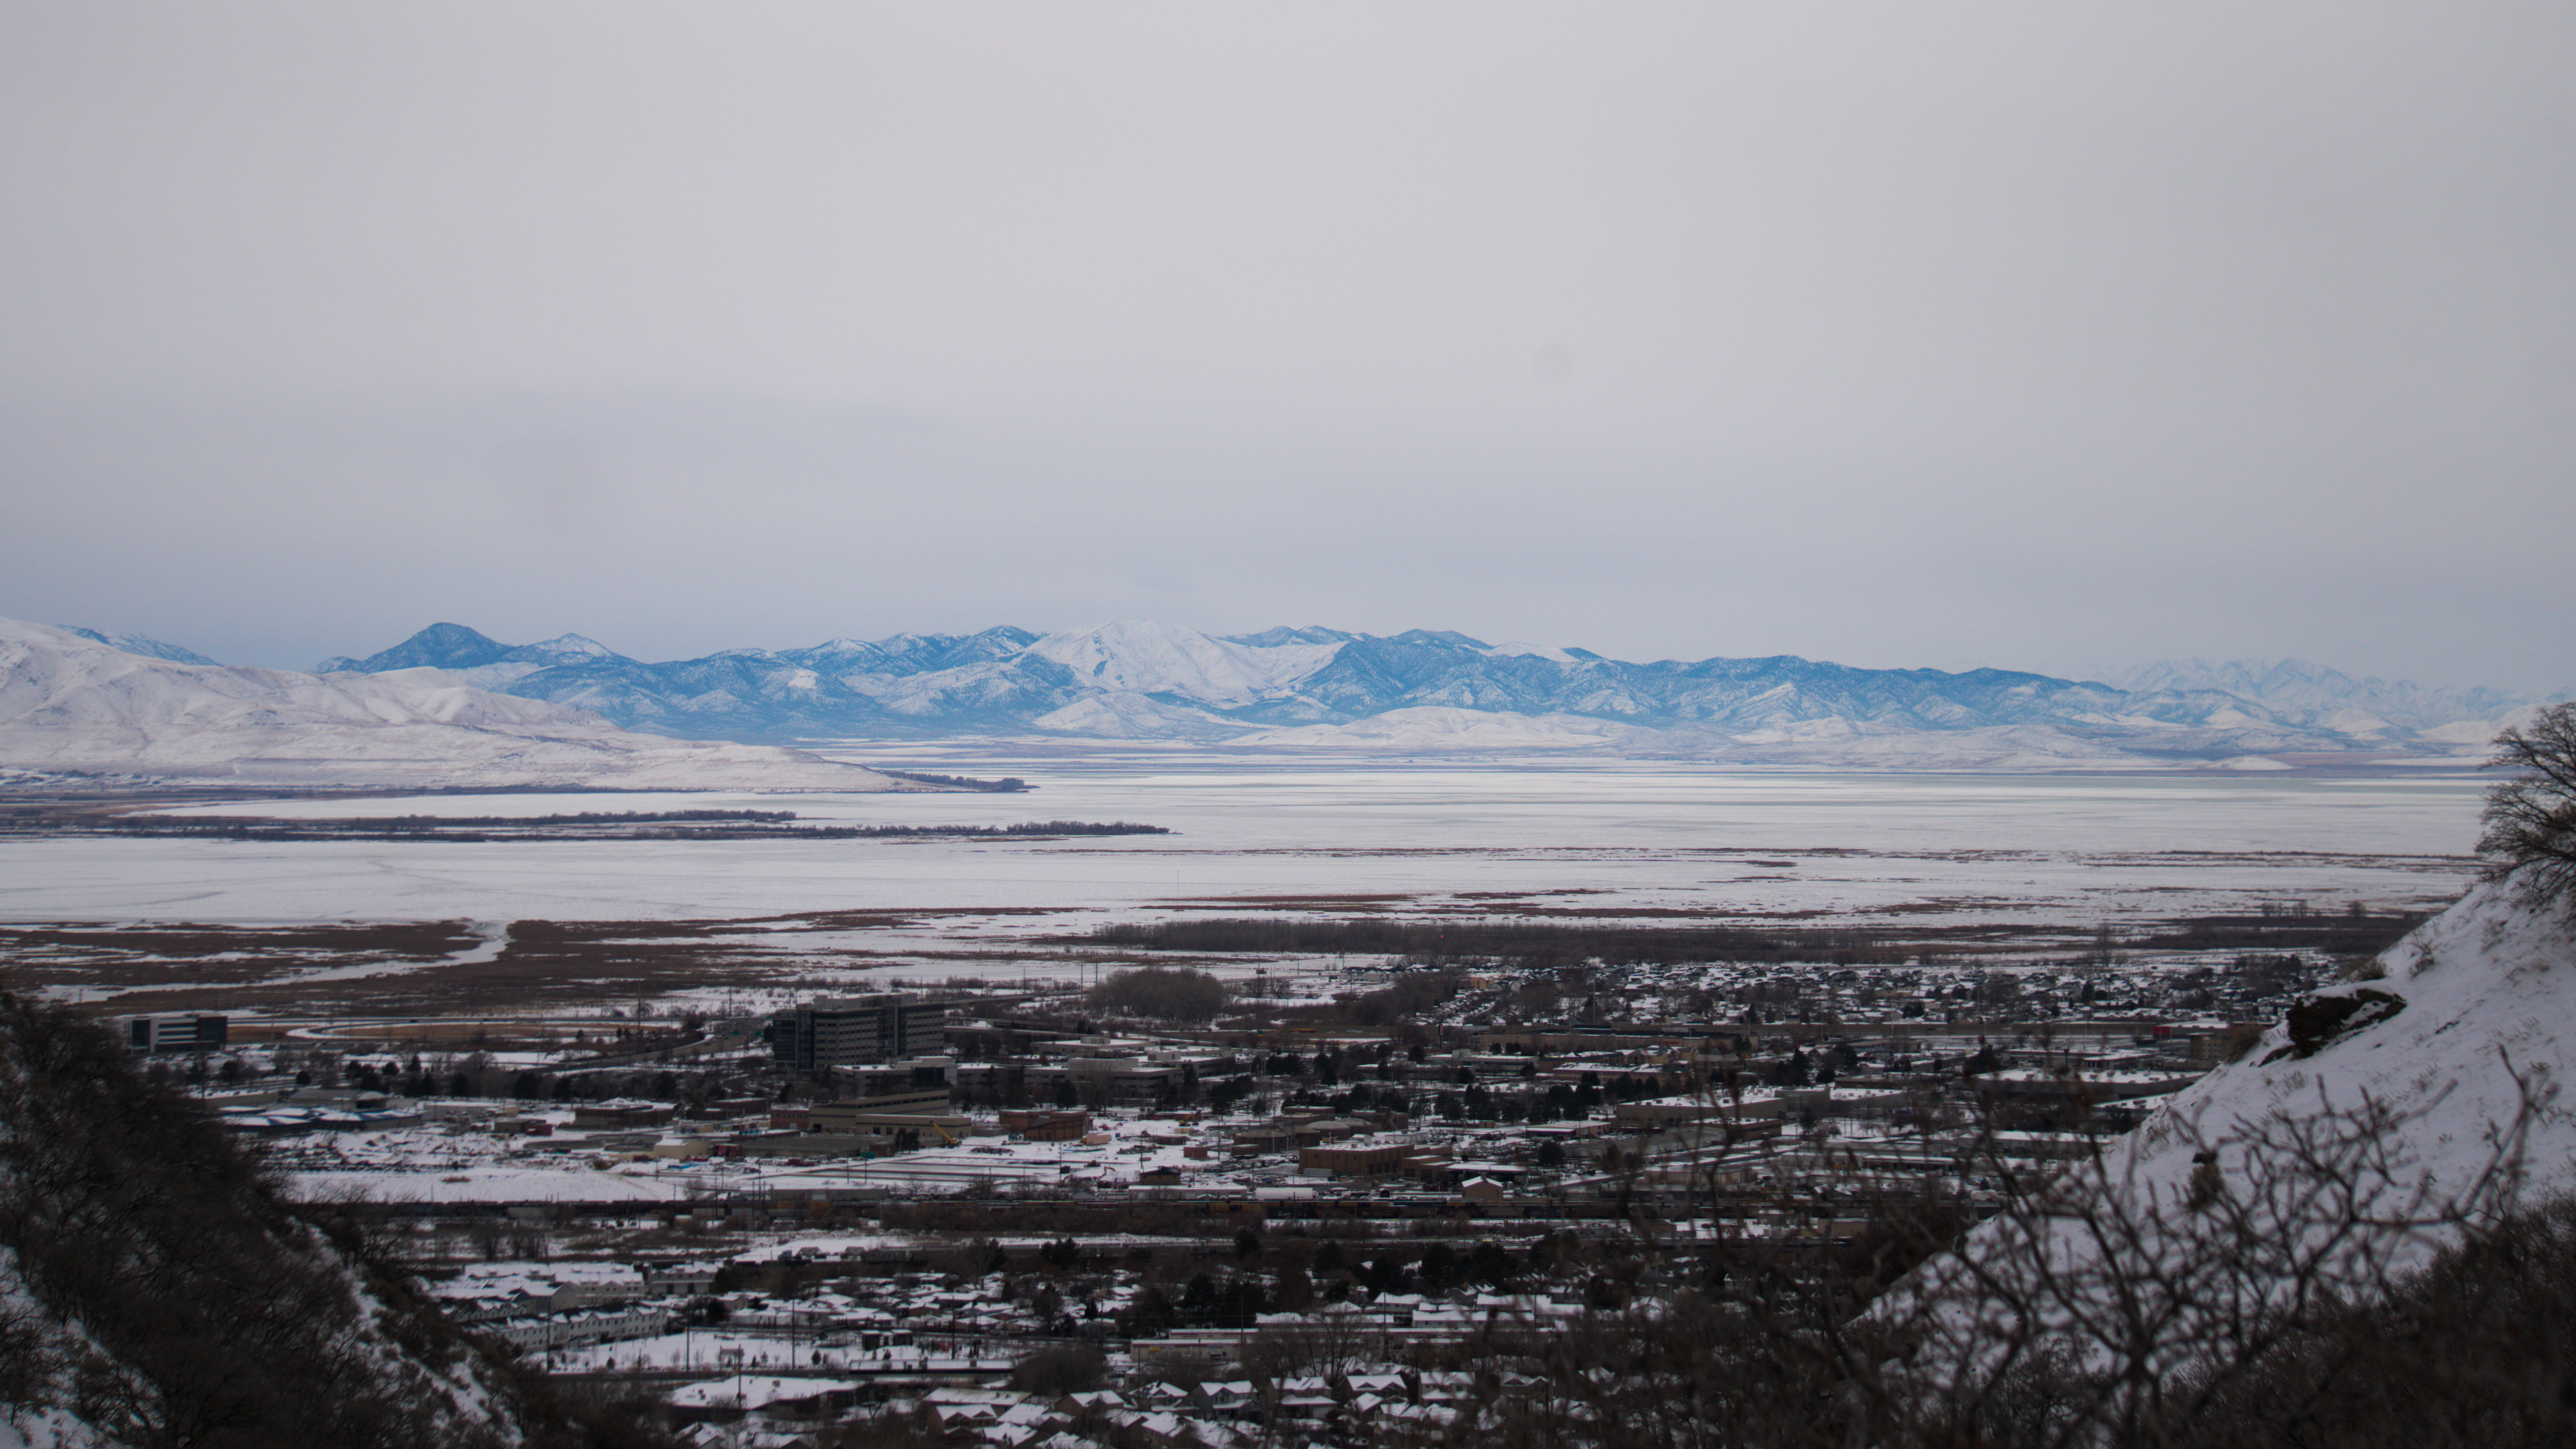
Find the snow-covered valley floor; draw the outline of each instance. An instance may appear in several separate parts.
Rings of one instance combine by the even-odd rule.
[[[1177,835],[1073,840],[423,843],[40,839],[0,840],[0,920],[305,921],[359,919],[678,919],[857,910],[1032,910],[1119,917],[1173,906],[1363,895],[1497,901],[1569,890],[1558,904],[1719,912],[1844,914],[1929,905],[1970,913],[2176,914],[2250,896],[2366,898],[2391,907],[2449,899],[2465,883],[2482,782],[2461,774],[2395,778],[2055,776],[1995,777],[1758,773],[1669,765],[1300,767],[1181,755],[1148,763],[995,762],[1038,787],[1023,794],[445,796],[223,805],[202,813],[293,817],[406,814],[531,815],[582,810],[791,809],[815,823],[991,825],[1036,819],[1133,820],[1171,827]]]
[[[587,810],[791,809],[810,824],[993,825],[1052,818],[1168,825],[1175,835],[1049,839],[295,842],[85,837],[0,839],[0,925],[114,928],[444,922],[417,944],[357,953],[206,939],[138,968],[134,950],[102,941],[19,948],[52,992],[193,991],[198,1007],[239,986],[238,1010],[304,993],[323,980],[381,995],[388,977],[430,971],[489,990],[493,946],[512,921],[635,922],[630,938],[664,951],[651,971],[617,989],[660,996],[704,990],[808,991],[887,979],[1028,981],[1100,968],[1043,940],[1082,936],[1101,924],[1194,915],[1534,917],[1573,923],[2003,927],[2041,945],[2194,917],[2277,910],[2425,912],[2467,885],[2481,782],[2471,776],[1927,776],[1752,772],[1663,764],[1312,765],[1172,751],[1151,758],[978,760],[976,772],[1026,777],[1029,793],[754,796],[711,794],[458,795],[235,803],[200,810],[227,816],[539,815]],[[878,752],[867,761],[899,767],[924,761]],[[245,973],[237,959],[265,951],[266,965]],[[687,939],[655,942],[658,921]]]

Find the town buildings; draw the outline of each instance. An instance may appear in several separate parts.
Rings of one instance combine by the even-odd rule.
[[[778,1066],[796,1074],[815,1074],[832,1068],[894,1062],[940,1050],[946,1006],[890,992],[850,998],[825,998],[777,1013],[770,1022],[770,1044]]]

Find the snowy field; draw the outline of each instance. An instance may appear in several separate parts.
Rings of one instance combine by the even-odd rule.
[[[932,1147],[887,1157],[804,1163],[782,1158],[657,1158],[626,1145],[609,1148],[589,1139],[632,1139],[629,1132],[588,1133],[572,1124],[569,1110],[528,1111],[554,1125],[555,1135],[534,1141],[425,1126],[392,1128],[372,1133],[316,1133],[280,1139],[272,1158],[292,1174],[296,1194],[313,1201],[635,1204],[644,1207],[768,1195],[800,1202],[819,1195],[864,1192],[938,1196],[976,1189],[1131,1189],[1145,1172],[1160,1169],[1189,1174],[1193,1187],[1242,1189],[1285,1181],[1295,1168],[1286,1154],[1243,1159],[1230,1156],[1225,1128],[1186,1130],[1166,1122],[1103,1119],[1096,1126],[1113,1140],[1104,1144],[977,1139],[969,1146]],[[1192,1141],[1215,1151],[1212,1159],[1190,1159],[1184,1150]],[[878,1242],[833,1238],[833,1250]]]
[[[0,842],[0,920],[294,922],[339,920],[706,919],[854,910],[1036,912],[1008,923],[1052,930],[1179,909],[1251,911],[1338,896],[1400,897],[1425,907],[1546,900],[1585,908],[1848,915],[1931,907],[1976,916],[2093,918],[2243,907],[2250,896],[2415,907],[2452,897],[2465,883],[2482,782],[2463,773],[2367,778],[2252,776],[1991,777],[1762,773],[1659,764],[1323,767],[1175,755],[1157,760],[1094,762],[977,760],[980,773],[1016,773],[1038,788],[1022,794],[822,795],[615,794],[450,796],[223,805],[200,813],[279,816],[534,815],[588,810],[793,809],[809,823],[1002,824],[1035,819],[1130,820],[1172,827],[1177,835],[1027,841],[253,842],[78,838]]]

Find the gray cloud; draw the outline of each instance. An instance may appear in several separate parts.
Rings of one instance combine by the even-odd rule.
[[[299,665],[453,616],[507,638],[582,630],[639,655],[1011,621],[1046,629],[1135,614],[1203,626],[1453,627],[1644,657],[1790,651],[1866,664],[1980,661],[2076,668],[2165,653],[2307,654],[2355,671],[2547,688],[2572,681],[2576,447],[2576,102],[2563,84],[2576,18],[2553,5],[1029,7],[256,6],[178,12],[19,6],[0,18],[0,316],[0,612],[166,634],[223,656]]]

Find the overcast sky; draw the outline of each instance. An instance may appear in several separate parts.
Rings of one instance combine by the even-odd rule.
[[[1649,658],[1792,653],[1871,666],[1992,664],[2088,673],[2164,655],[2305,656],[2358,673],[2547,690],[2576,678],[2576,6],[2545,3],[1243,4],[51,4],[17,0],[0,21],[0,615],[152,633],[234,661],[302,668],[451,618],[515,643],[575,630],[647,659],[856,636],[1151,618],[1223,632],[1307,622],[1381,632],[1423,626]]]

